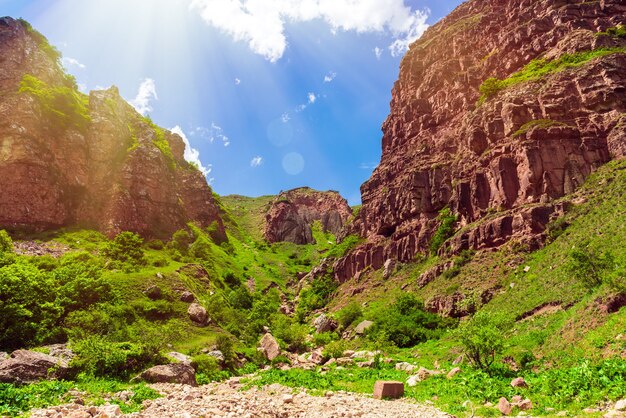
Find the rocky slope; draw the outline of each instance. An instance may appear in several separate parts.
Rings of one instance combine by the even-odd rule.
[[[183,159],[184,143],[180,137],[156,126],[148,119],[144,118],[122,99],[116,87],[103,91],[95,91],[86,96],[78,92],[74,79],[64,73],[59,62],[59,53],[25,22],[4,17],[0,21],[0,228],[11,230],[44,230],[67,226],[80,226],[98,229],[110,235],[125,230],[137,232],[147,237],[165,237],[192,220],[206,227],[216,221],[218,232],[223,233],[223,226],[211,191],[203,175]]]
[[[439,223],[436,217],[442,208],[449,207],[458,219],[457,228],[462,228],[441,251],[456,252],[468,248],[477,249],[495,247],[514,238],[534,249],[541,244],[546,223],[563,209],[553,201],[576,189],[593,170],[613,158],[623,158],[626,154],[626,38],[598,33],[626,22],[626,6],[622,1],[576,2],[556,0],[524,1],[472,0],[463,4],[414,43],[401,63],[399,79],[393,89],[390,114],[383,126],[382,159],[371,178],[361,187],[363,207],[351,231],[367,238],[368,242],[335,264],[336,277],[342,281],[350,279],[369,266],[379,269],[387,259],[410,260],[419,252],[425,252]],[[480,87],[490,76],[502,80],[496,90],[482,89],[489,94],[481,98]]]
[[[352,216],[352,211],[346,200],[335,191],[320,192],[305,187],[282,192],[274,199],[266,215],[266,222],[264,236],[268,242],[275,242],[286,241],[298,244],[310,244],[315,243],[312,233],[312,224],[316,221],[320,221],[324,232],[330,232],[335,235],[339,234],[347,220]]]

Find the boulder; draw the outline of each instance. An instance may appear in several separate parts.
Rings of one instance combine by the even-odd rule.
[[[392,259],[387,259],[384,264],[383,277],[385,279],[389,279],[395,270],[396,265],[396,261]]]
[[[316,364],[322,364],[324,361],[324,357],[321,349],[317,349],[311,352],[310,361]]]
[[[527,411],[533,408],[533,404],[532,404],[531,400],[527,399],[522,399],[524,400],[519,401],[516,406],[521,410],[523,411]]]
[[[192,303],[188,309],[188,314],[190,319],[196,324],[201,326],[205,326],[208,324],[209,320],[208,314],[205,308],[200,305],[196,303]]]
[[[207,355],[216,359],[221,363],[222,363],[225,361],[225,357],[223,353],[221,351],[217,350],[214,350],[209,352],[208,351]]]
[[[402,382],[392,381],[376,381],[374,386],[373,397],[376,399],[396,399],[402,397],[404,394],[404,385]]]
[[[502,397],[501,397],[498,402],[497,409],[504,415],[510,415],[512,411],[512,406],[506,398]]]
[[[58,359],[64,360],[70,362],[74,357],[74,353],[68,348],[67,344],[55,344],[51,345],[45,346],[43,348],[47,349],[49,355]]]
[[[616,402],[613,409],[619,411],[626,411],[626,399],[621,399]]]
[[[416,375],[411,375],[407,380],[407,384],[409,387],[413,387],[417,385],[420,381],[419,377]]]
[[[517,377],[511,381],[511,386],[514,387],[518,387],[527,388],[528,386],[523,377]]]
[[[155,366],[141,373],[139,377],[140,379],[150,383],[175,383],[193,386],[197,386],[194,369],[189,364],[176,363],[172,364],[162,365]]]
[[[25,350],[18,350],[13,352],[9,358],[0,362],[0,382],[5,383],[31,383],[45,379],[66,377],[69,373],[67,361],[45,354],[37,352]]]
[[[417,366],[409,363],[407,362],[400,362],[395,365],[395,369],[398,370],[409,372],[411,372],[416,369],[417,369]]]
[[[314,320],[313,325],[318,333],[333,331],[337,328],[337,322],[329,318],[323,313]]]
[[[161,298],[162,296],[162,292],[161,288],[155,285],[151,285],[143,292],[149,299],[153,300],[157,300]]]
[[[269,333],[264,334],[259,343],[259,347],[262,352],[267,359],[271,361],[280,355],[281,351],[278,343],[274,337]]]
[[[437,370],[437,371],[427,369],[423,367],[420,367],[416,374],[419,380],[425,380],[432,376],[438,375],[442,374],[442,372]]]
[[[193,293],[189,291],[184,291],[180,296],[180,301],[184,302],[191,303],[195,301],[195,297]]]
[[[358,335],[363,335],[367,329],[374,325],[374,322],[367,320],[365,320],[361,322],[355,327],[355,333]]]

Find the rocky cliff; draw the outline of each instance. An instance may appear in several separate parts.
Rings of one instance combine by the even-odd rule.
[[[212,193],[202,173],[183,159],[184,143],[180,137],[154,125],[149,119],[143,117],[122,99],[116,87],[92,92],[87,96],[78,92],[75,81],[62,70],[58,52],[48,44],[45,38],[23,21],[3,17],[0,21],[0,228],[13,229],[42,230],[68,226],[94,227],[110,235],[127,229],[149,237],[165,237],[192,220],[204,226],[216,222],[218,232],[223,233],[223,227]]]
[[[310,244],[315,243],[312,232],[312,224],[316,221],[320,221],[323,232],[329,232],[335,235],[339,234],[347,220],[352,216],[352,211],[345,199],[336,192],[332,191],[322,192],[313,190],[309,188],[300,188],[281,193],[273,201],[266,215],[266,222],[264,236],[268,242],[288,241],[298,244]]]
[[[440,251],[446,252],[494,247],[514,238],[531,247],[541,246],[546,223],[561,210],[554,200],[575,190],[594,169],[613,158],[626,156],[626,41],[622,24],[626,23],[626,4],[620,0],[605,0],[593,2],[554,0],[470,0],[429,30],[413,44],[401,63],[399,79],[393,88],[390,114],[383,126],[382,159],[371,178],[361,187],[363,207],[351,231],[367,238],[368,242],[335,264],[336,277],[343,282],[368,267],[380,268],[387,259],[410,260],[418,253],[428,251],[431,238],[439,226],[438,212],[447,206],[457,218],[456,228],[460,229]]]

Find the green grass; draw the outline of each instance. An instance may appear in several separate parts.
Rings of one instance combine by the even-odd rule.
[[[541,129],[546,129],[555,126],[567,126],[566,124],[561,122],[549,119],[540,119],[536,120],[532,120],[524,124],[515,132],[514,131],[513,137],[516,137],[524,135],[532,129],[538,128]]]
[[[608,28],[606,31],[597,33],[596,36],[602,36],[602,35],[621,38],[626,38],[626,26],[624,25],[617,25],[619,26]]]
[[[540,59],[535,59],[531,61],[519,71],[504,79],[490,78],[484,81],[479,89],[481,96],[478,102],[478,106],[490,98],[496,95],[501,91],[509,87],[525,82],[536,81],[546,76],[560,72],[567,69],[576,68],[584,65],[593,59],[618,53],[622,54],[626,53],[626,47],[618,47],[614,48],[603,48],[571,54],[564,54],[559,58],[554,60]]]
[[[69,85],[51,86],[34,76],[29,74],[25,74],[22,79],[20,84],[19,93],[29,94],[37,100],[46,116],[55,129],[65,129],[72,127],[84,131],[91,122],[88,106],[88,97],[77,90],[75,86],[68,82]]]
[[[80,378],[77,382],[61,381],[44,381],[34,384],[19,386],[8,384],[0,384],[0,414],[11,416],[22,416],[32,408],[43,408],[61,404],[70,400],[67,394],[70,390],[76,390],[85,393],[82,398],[89,405],[104,405],[105,398],[112,398],[111,402],[119,405],[122,412],[127,413],[137,412],[141,410],[142,402],[147,399],[155,399],[161,396],[157,392],[143,384],[130,384],[113,380]],[[126,402],[114,398],[114,393],[129,390],[133,393]]]

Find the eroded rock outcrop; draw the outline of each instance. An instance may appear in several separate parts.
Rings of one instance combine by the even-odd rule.
[[[206,227],[215,221],[218,233],[223,235],[223,226],[211,190],[202,174],[183,159],[184,143],[179,136],[156,126],[136,112],[119,94],[117,88],[91,92],[88,97],[78,92],[74,80],[63,72],[57,55],[44,38],[25,22],[3,17],[0,21],[0,228],[13,229],[43,230],[75,225],[95,228],[112,235],[127,229],[148,237],[166,237],[192,220]]]
[[[298,244],[310,244],[315,243],[312,232],[312,226],[315,221],[319,221],[324,232],[330,232],[337,236],[346,222],[352,215],[352,211],[345,199],[336,192],[332,191],[322,192],[313,190],[309,188],[300,188],[280,193],[272,203],[266,217],[266,224],[264,233],[265,239],[269,242],[275,242],[286,241]]]
[[[599,33],[626,21],[626,4],[617,0],[604,0],[599,2],[471,0],[463,4],[413,44],[401,63],[399,79],[393,89],[390,114],[383,126],[382,159],[371,178],[361,187],[363,206],[351,230],[367,238],[367,242],[335,265],[336,277],[343,282],[369,266],[379,269],[387,259],[407,261],[428,248],[431,237],[438,226],[437,215],[442,208],[449,207],[458,218],[458,225],[465,231],[449,242],[447,252],[496,247],[515,237],[533,248],[541,244],[546,222],[560,209],[552,204],[554,200],[574,191],[594,169],[613,158],[624,158],[626,146],[626,39]],[[478,104],[481,84],[490,77],[505,80],[534,59],[557,60],[565,55],[614,48],[613,53],[607,53],[555,72],[548,72],[533,80],[512,84]]]

